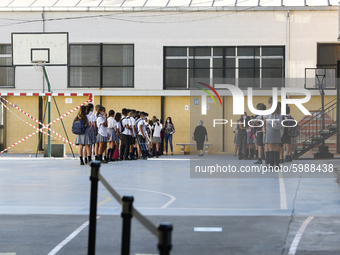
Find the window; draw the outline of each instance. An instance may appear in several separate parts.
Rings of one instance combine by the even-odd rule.
[[[0,87],[14,87],[15,85],[15,68],[12,64],[12,46],[10,45],[6,45],[2,44],[4,45],[0,45]]]
[[[134,87],[134,46],[129,44],[127,45],[103,44],[71,44],[69,52],[69,87],[86,87],[101,88],[124,87]]]
[[[285,69],[284,62],[285,49],[284,46],[230,46],[226,47],[164,47],[164,89],[186,89],[190,88],[190,80],[193,78],[216,78],[223,79],[224,83],[236,85],[242,88],[251,87],[261,89],[259,88],[284,87],[284,73]]]

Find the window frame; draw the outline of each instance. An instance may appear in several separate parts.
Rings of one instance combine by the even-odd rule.
[[[13,70],[13,86],[1,86],[1,83],[0,85],[0,89],[15,88],[16,82],[16,76],[15,78],[16,71],[16,67],[17,66],[13,65],[13,48],[12,44],[8,43],[1,43],[0,46],[10,46],[11,48],[11,59],[10,63],[12,64],[8,65],[1,65],[0,63],[0,68],[4,67],[6,67],[4,68],[9,67],[13,68],[14,72]]]
[[[285,53],[286,49],[284,45],[247,45],[233,46],[228,46],[163,46],[163,90],[169,90],[173,89],[178,90],[190,90],[190,76],[189,74],[190,70],[205,69],[207,68],[195,68],[195,64],[193,64],[193,68],[190,68],[189,63],[190,59],[210,59],[210,78],[214,78],[213,76],[214,70],[222,70],[222,79],[228,79],[226,76],[226,70],[235,70],[234,78],[228,78],[231,79],[235,79],[235,85],[239,87],[239,70],[244,69],[248,69],[259,70],[259,77],[255,79],[259,79],[259,87],[253,87],[253,89],[257,89],[261,90],[266,89],[271,89],[272,87],[263,86],[263,79],[268,79],[262,77],[263,70],[274,69],[278,69],[282,70],[282,87],[285,87],[285,70],[286,66],[285,59]],[[166,87],[166,69],[187,69],[187,87]],[[187,48],[187,56],[166,56],[166,48]],[[259,55],[256,55],[255,50],[253,56],[238,56],[238,48],[248,47],[259,48]],[[167,67],[165,61],[169,59],[187,59],[187,67]],[[279,48],[283,48],[283,56],[276,55],[268,56],[263,56],[262,53],[264,47]],[[282,59],[282,67],[263,67],[261,62],[265,59]],[[210,56],[197,56],[190,56],[190,50],[193,49],[195,53],[195,48],[210,48],[211,52]],[[259,58],[259,66],[249,67],[239,67],[240,60],[244,60],[247,59],[253,59],[254,61]],[[225,59],[235,59],[235,67],[227,67]],[[222,59],[222,67],[214,67],[213,64],[214,59]],[[222,56],[214,56],[214,48],[222,48]],[[234,48],[234,56],[230,56],[226,54],[227,48]]]
[[[117,44],[113,43],[69,43],[68,60],[67,70],[68,76],[68,82],[67,87],[70,88],[74,89],[89,88],[93,89],[122,88],[135,88],[135,45],[131,43],[122,44],[122,43]],[[122,46],[127,45],[132,46],[132,53],[133,65],[103,65],[103,46],[105,46],[106,45]],[[73,67],[88,67],[99,68],[100,70],[100,76],[99,85],[98,87],[90,86],[70,86],[71,73],[70,70]],[[86,46],[99,46],[100,54],[100,64],[98,65],[71,65],[71,47],[74,46]],[[103,70],[108,67],[111,68],[117,67],[120,68],[128,67],[133,69],[132,74],[132,86],[127,87],[125,86],[116,86],[104,87],[103,84],[103,79],[104,75]]]

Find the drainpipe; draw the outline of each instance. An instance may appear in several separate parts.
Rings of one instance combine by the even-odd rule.
[[[340,7],[339,5],[338,12],[338,36],[337,40],[340,41]]]
[[[286,18],[286,38],[285,55],[285,79],[290,78],[289,65],[290,58],[289,60],[290,54],[290,15],[289,11],[287,11]]]

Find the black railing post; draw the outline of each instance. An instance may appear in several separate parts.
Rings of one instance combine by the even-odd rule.
[[[172,247],[171,241],[171,237],[172,229],[173,229],[172,224],[168,223],[162,223],[158,225],[159,236],[158,249],[160,255],[169,255]]]
[[[131,196],[123,196],[122,199],[122,210],[121,217],[123,218],[122,233],[122,240],[121,255],[129,255],[130,253],[130,246],[131,226],[131,219],[133,215],[132,213],[132,209],[134,198]]]
[[[90,177],[91,183],[90,207],[89,225],[89,229],[88,250],[88,255],[95,255],[96,232],[96,226],[97,208],[98,186],[98,181],[99,181],[98,177],[100,165],[100,162],[96,161],[92,161],[91,164],[91,173]]]

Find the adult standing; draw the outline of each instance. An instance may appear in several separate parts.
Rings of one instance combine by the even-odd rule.
[[[174,123],[173,125],[171,117],[167,117],[165,127],[165,132],[164,137],[165,139],[166,155],[168,155],[168,143],[170,144],[171,154],[173,157],[173,145],[172,143],[173,135],[175,132]]]
[[[193,133],[192,139],[196,141],[197,149],[198,151],[199,149],[200,153],[198,156],[203,156],[203,147],[205,139],[207,142],[208,140],[208,136],[206,128],[203,125],[203,120],[200,120],[197,125],[195,129],[194,134]]]

